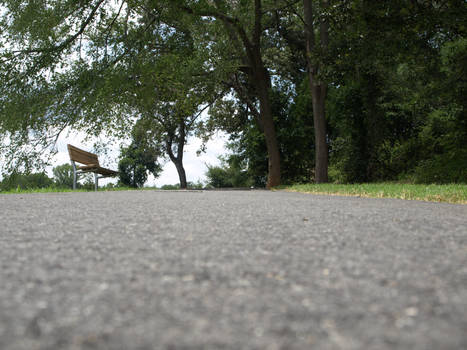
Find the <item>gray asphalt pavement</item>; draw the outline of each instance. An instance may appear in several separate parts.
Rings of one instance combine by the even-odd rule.
[[[183,192],[132,191],[120,192],[0,195],[0,350],[69,349],[416,349],[467,349],[467,206],[383,199],[332,197],[269,191]]]

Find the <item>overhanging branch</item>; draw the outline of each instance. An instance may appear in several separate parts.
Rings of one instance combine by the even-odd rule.
[[[93,7],[89,15],[81,25],[78,31],[65,40],[60,44],[52,47],[40,48],[35,48],[24,50],[12,51],[15,53],[19,52],[23,54],[38,53],[47,53],[56,51],[60,51],[64,49],[74,41],[84,32],[86,28],[91,22],[95,16],[98,9],[106,0],[99,0],[97,4]]]

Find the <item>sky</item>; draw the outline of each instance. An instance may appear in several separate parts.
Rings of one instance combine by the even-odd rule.
[[[207,143],[206,152],[199,155],[196,154],[201,145],[201,140],[193,137],[189,139],[185,149],[183,161],[188,182],[206,182],[205,172],[207,171],[206,164],[211,165],[220,165],[219,156],[228,153],[224,146],[228,137],[222,133],[218,133]],[[52,165],[45,169],[49,177],[53,176],[52,171],[53,167],[61,164],[70,163],[70,161],[67,149],[67,143],[87,151],[92,151],[94,140],[84,143],[85,135],[79,133],[63,132],[57,141],[57,146],[58,152],[54,157],[52,161]],[[156,179],[151,175],[144,186],[155,186],[159,187],[168,184],[179,184],[178,174],[175,167],[172,162],[167,161],[160,176]],[[102,166],[115,170],[118,170],[118,160],[120,143],[118,142],[113,145],[108,143],[109,152],[106,157],[99,156],[99,161]],[[104,185],[117,182],[117,178],[99,179],[99,185]]]

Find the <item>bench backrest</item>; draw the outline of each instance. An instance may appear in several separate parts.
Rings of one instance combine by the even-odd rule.
[[[67,146],[70,158],[73,161],[88,165],[99,165],[99,163],[97,155],[80,149],[76,147],[69,144]]]

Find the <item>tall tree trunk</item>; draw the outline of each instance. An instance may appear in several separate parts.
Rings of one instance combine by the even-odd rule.
[[[312,0],[303,0],[305,17],[306,49],[308,69],[308,74],[313,106],[313,113],[315,136],[315,183],[322,183],[328,182],[328,150],[326,125],[325,104],[327,89],[327,85],[319,80],[318,75],[318,63],[314,62],[312,57],[316,49],[315,33],[313,21],[314,17],[312,4]],[[321,50],[326,50],[328,46],[328,23],[326,19],[320,20],[320,40]],[[323,8],[328,8],[328,0],[324,0],[320,2]]]
[[[260,126],[264,133],[268,156],[268,173],[267,188],[271,188],[280,185],[281,181],[280,154],[272,111],[271,103],[269,94],[271,86],[269,74],[266,69],[261,65],[258,69],[255,75],[256,83],[260,105]]]
[[[261,38],[263,30],[262,23],[263,12],[261,0],[255,0],[255,18],[253,30],[252,41],[248,42],[244,41],[245,46],[248,58],[252,67],[253,76],[254,80],[252,82],[256,87],[260,105],[260,122],[265,138],[268,156],[268,173],[267,188],[271,188],[280,185],[281,181],[280,154],[270,98],[271,82],[271,78],[262,58],[261,49]]]
[[[326,126],[325,107],[326,87],[322,85],[311,85],[313,80],[310,76],[310,81],[312,97],[315,140],[315,183],[324,183],[328,182],[328,146],[326,138],[327,134]]]

